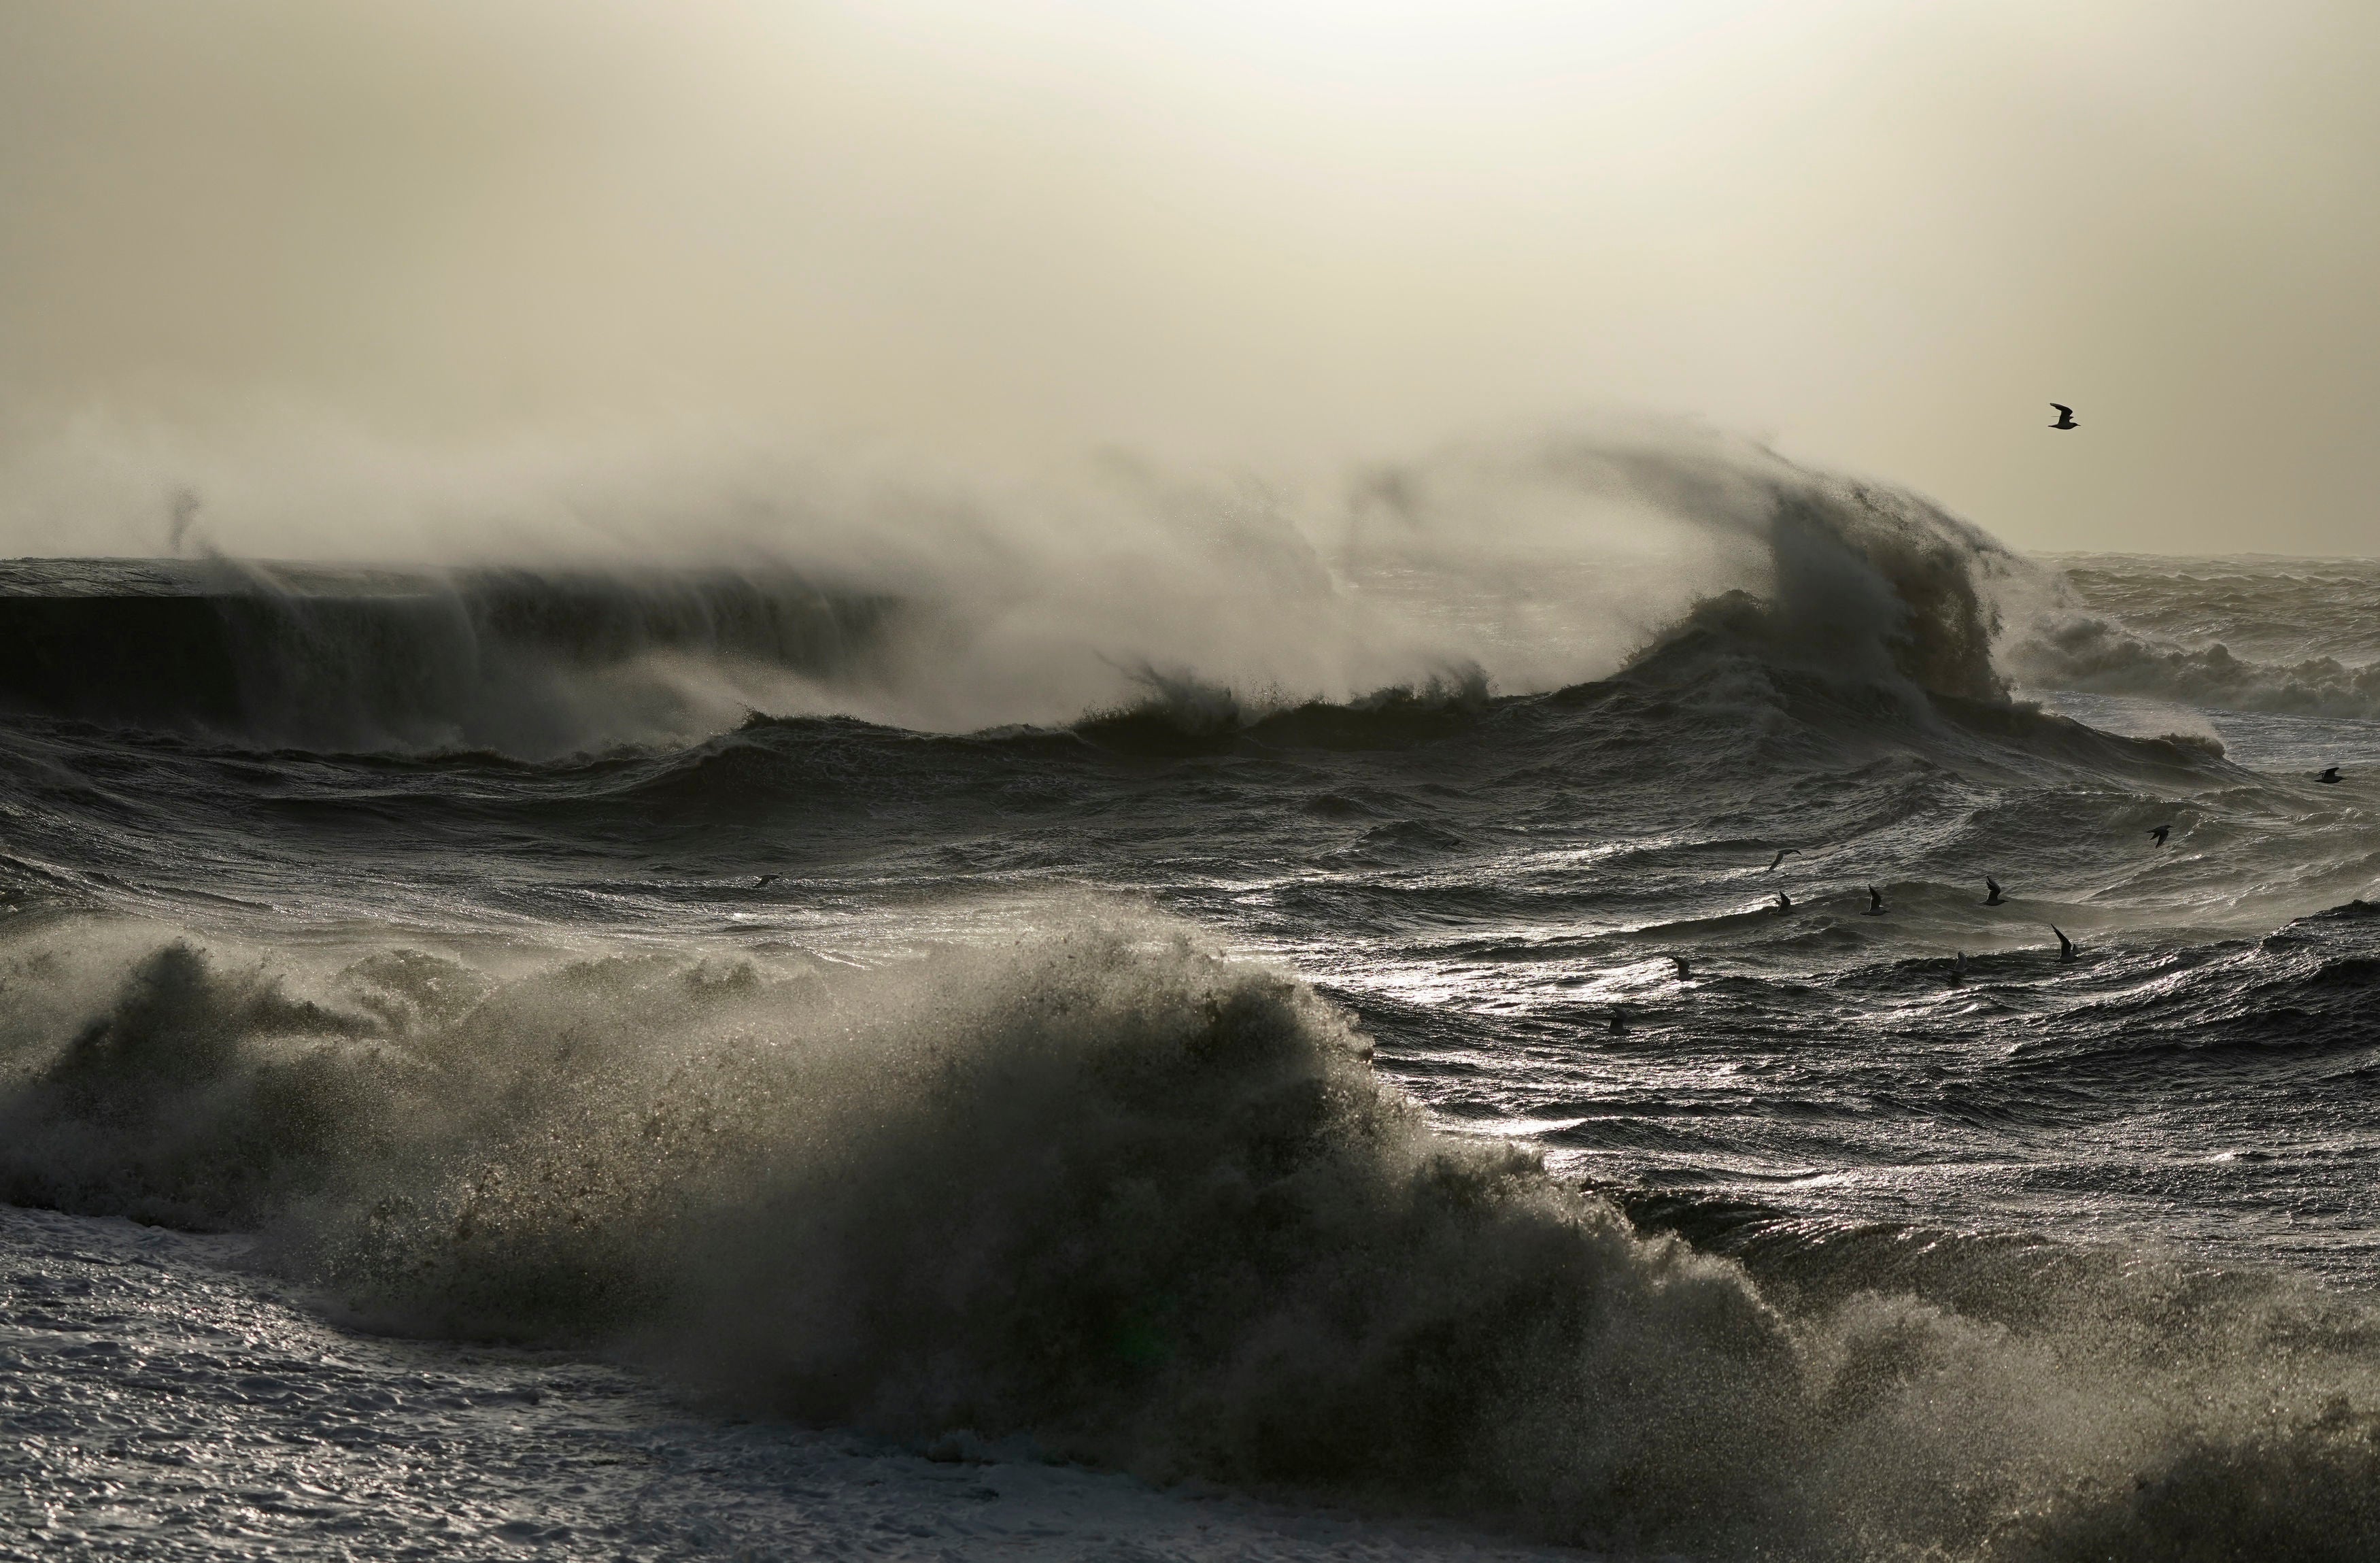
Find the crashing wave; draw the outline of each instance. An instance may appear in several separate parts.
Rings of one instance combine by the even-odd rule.
[[[2018,682],[2039,689],[2155,698],[2208,708],[2380,721],[2380,664],[2353,665],[2325,655],[2287,664],[2261,662],[2237,656],[2223,643],[2192,647],[2146,635],[2104,617],[2081,611],[2048,616],[2006,645],[2001,657]]]
[[[482,750],[536,760],[623,745],[676,746],[732,729],[748,714],[844,714],[918,730],[954,732],[1013,726],[1099,727],[1099,713],[1207,735],[1246,729],[1292,711],[1468,701],[1560,689],[1607,676],[1694,617],[1694,604],[1741,591],[1765,604],[1764,653],[1843,679],[1985,701],[2005,694],[1991,659],[1999,583],[2023,568],[1988,537],[1915,497],[1809,472],[1764,451],[1710,441],[1647,437],[1632,442],[1572,439],[1459,449],[1364,475],[1339,512],[1303,516],[1239,495],[1131,494],[1079,516],[1055,496],[1046,516],[1019,500],[922,520],[897,507],[820,522],[834,546],[795,530],[751,542],[753,563],[654,569],[528,566],[404,571],[203,562],[23,561],[0,570],[0,701],[23,710],[318,751]],[[917,533],[863,556],[846,533]]]
[[[1510,1147],[1439,1134],[1369,1069],[1365,1039],[1310,988],[1101,908],[1069,933],[868,972],[650,955],[592,959],[508,978],[402,948],[313,972],[137,929],[78,922],[14,932],[5,948],[14,1005],[0,1024],[0,1179],[9,1199],[192,1225],[261,1227],[264,1258],[390,1327],[556,1342],[607,1341],[729,1404],[923,1438],[962,1431],[1145,1472],[1301,1488],[1484,1517],[1571,1542],[1815,1557],[2156,1558],[2182,1553],[2349,1558],[2379,1532],[2380,1419],[2366,1312],[2278,1288],[2232,1297],[2175,1290],[2141,1270],[2088,1292],[1974,1315],[1889,1288],[1797,1300],[1674,1239],[1649,1237]]]

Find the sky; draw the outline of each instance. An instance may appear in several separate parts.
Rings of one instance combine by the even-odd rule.
[[[1766,442],[1793,458],[1909,486],[2023,548],[2372,554],[2380,499],[2372,423],[2380,397],[2380,8],[2367,4],[1825,0],[0,0],[0,550],[140,549],[186,482],[227,509],[305,507],[351,517],[341,552],[371,550],[370,489],[514,509],[632,446],[900,449],[1009,468],[1107,450],[1205,469],[1326,471],[1479,435],[1620,417],[1681,420]],[[2075,406],[2082,429],[2050,433],[2052,399]]]

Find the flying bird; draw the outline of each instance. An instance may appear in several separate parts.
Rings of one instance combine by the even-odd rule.
[[[1985,879],[1987,889],[1987,896],[1985,906],[1998,906],[2003,903],[2003,887],[1993,878],[1987,874]]]
[[[1799,849],[1787,848],[1779,850],[1765,872],[1774,872],[1788,855],[1798,855]]]
[[[1673,954],[1668,957],[1674,963],[1677,977],[1682,982],[1690,977],[1691,971],[1690,962],[1686,958]]]
[[[2059,941],[2061,963],[2070,963],[2076,959],[2076,945],[2055,925],[2050,925],[2053,933]]]
[[[2339,774],[2339,767],[2335,764],[2325,769],[2315,779],[2322,784],[2339,784],[2342,779]]]
[[[1791,911],[1794,905],[1788,895],[1779,891],[1775,897],[1778,908],[1780,911]]]
[[[2072,409],[2064,405],[2054,402],[2050,404],[2059,414],[2058,420],[2048,427],[2059,430],[2070,430],[2079,426],[2074,419]]]
[[[756,889],[766,885],[783,877],[778,873],[771,873],[759,875],[751,887]]]
[[[1880,891],[1871,885],[1867,888],[1872,903],[1863,915],[1885,915],[1888,910],[1884,898]]]
[[[2166,844],[2171,826],[2168,824],[2161,824],[2145,832],[2154,838],[2156,845],[2161,847]]]

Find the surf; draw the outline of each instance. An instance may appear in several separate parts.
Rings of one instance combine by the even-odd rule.
[[[842,486],[792,524],[735,525],[666,566],[538,556],[436,565],[273,563],[212,554],[193,561],[17,561],[0,579],[0,698],[21,710],[271,747],[427,752],[485,750],[532,759],[699,741],[747,715],[846,715],[928,732],[1065,725],[1144,705],[1150,690],[1213,690],[1250,721],[1274,710],[1354,705],[1401,689],[1537,693],[1609,676],[1706,600],[1742,590],[1767,604],[1773,653],[1857,678],[1985,700],[2005,692],[1991,659],[1998,582],[2025,567],[1983,533],[1915,497],[1800,469],[1767,451],[1673,432],[1470,445],[1366,468],[1325,499],[1111,472],[1102,485],[987,493],[930,507],[902,492]]]
[[[1514,1147],[1445,1134],[1373,1072],[1369,1043],[1339,1008],[1281,972],[1223,959],[1182,927],[1089,913],[1050,937],[870,971],[650,954],[567,960],[506,977],[405,947],[301,961],[85,924],[8,937],[12,971],[52,967],[51,1002],[6,1023],[6,1191],[15,1202],[263,1233],[259,1257],[378,1328],[604,1348],[668,1374],[722,1406],[917,1438],[961,1431],[1175,1480],[1190,1476],[1471,1516],[1579,1545],[1715,1547],[1806,1557],[1920,1554],[2042,1558],[2252,1540],[2302,1557],[2348,1557],[2368,1532],[2375,1478],[2374,1322],[2359,1304],[2268,1287],[2228,1295],[2151,1272],[2008,1268],[1961,1313],[1976,1282],[1900,1270],[1880,1288],[1790,1283],[1643,1229]],[[2200,1344],[2179,1354],[2153,1346],[2180,1305]]]

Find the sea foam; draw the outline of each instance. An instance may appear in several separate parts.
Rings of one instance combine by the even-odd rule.
[[[2380,1325],[2356,1307],[2276,1287],[2213,1297],[2127,1281],[1995,1313],[1916,1287],[1773,1292],[1735,1264],[1640,1229],[1511,1146],[1439,1132],[1369,1068],[1366,1041],[1331,1002],[1275,970],[1227,959],[1179,927],[1099,905],[1025,939],[855,972],[800,961],[623,953],[500,971],[420,950],[252,951],[134,925],[27,919],[8,934],[0,1190],[16,1202],[266,1233],[263,1254],[364,1323],[426,1334],[609,1346],[730,1407],[921,1438],[961,1431],[1172,1479],[1194,1475],[1480,1517],[1564,1540],[1812,1557],[2167,1557],[2184,1548],[2343,1560],[2380,1532]]]

